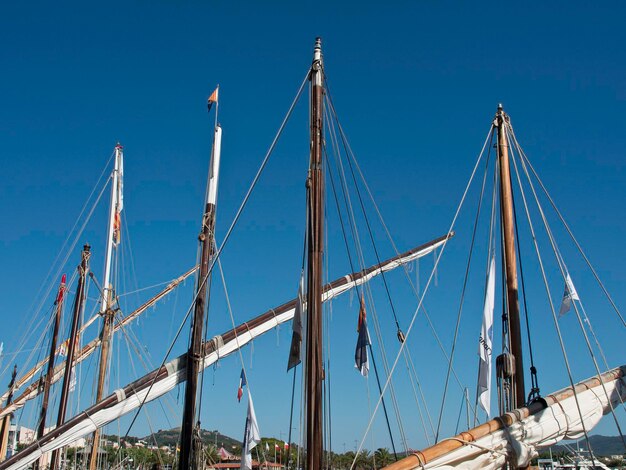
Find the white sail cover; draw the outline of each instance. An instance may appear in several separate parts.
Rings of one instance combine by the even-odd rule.
[[[169,362],[158,371],[153,372],[158,379],[146,380],[151,374],[122,389],[118,389],[110,396],[71,419],[63,425],[47,434],[12,457],[0,463],[0,470],[15,470],[26,467],[47,452],[66,446],[80,438],[89,434],[137,408],[143,403],[153,400],[169,392],[186,379],[186,356],[184,355]],[[357,286],[367,282],[376,276],[427,255],[447,241],[453,234],[451,233],[435,242],[383,262],[374,268],[367,269],[364,275],[360,273],[345,276],[335,288],[335,282],[322,294],[322,301],[325,302]],[[292,319],[294,315],[295,301],[292,307],[256,325],[249,322],[246,327],[239,335],[226,342],[220,335],[212,339],[214,350],[207,354],[201,362],[204,368],[209,367],[221,358],[229,355],[259,336]]]
[[[578,439],[584,436],[584,428],[589,432],[600,420],[603,416],[619,405],[626,397],[626,384],[625,379],[626,365],[577,384],[575,388],[580,408],[580,414],[576,402],[576,397],[571,387],[562,390],[546,397],[544,402],[535,402],[527,407],[517,409],[491,421],[409,456],[387,467],[387,470],[431,469],[467,469],[496,470],[504,467],[507,462],[511,462],[514,467],[522,468],[528,466],[532,458],[537,456],[539,448],[552,445],[564,439]],[[606,389],[605,394],[601,381]]]

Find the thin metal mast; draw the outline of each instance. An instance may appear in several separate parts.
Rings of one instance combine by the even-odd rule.
[[[192,327],[190,344],[187,356],[185,399],[181,432],[179,470],[186,470],[195,468],[199,456],[194,455],[194,429],[196,425],[196,411],[198,376],[201,367],[203,330],[206,307],[206,300],[209,287],[209,283],[207,278],[211,256],[213,255],[214,239],[215,216],[221,147],[221,139],[222,131],[220,126],[216,124],[209,172],[206,203],[202,221],[202,230],[199,236],[201,251],[200,267]]]
[[[510,409],[515,409],[524,405],[526,400],[524,381],[524,374],[519,303],[515,240],[515,224],[513,206],[513,198],[507,140],[505,127],[510,119],[499,104],[494,124],[498,131],[497,136],[497,151],[500,173],[501,218],[504,250],[504,259],[506,279],[506,297],[508,310],[509,342],[510,350],[514,357],[514,367],[511,373],[511,382],[513,386]]]
[[[90,247],[87,243],[83,248],[81,256],[81,263],[78,267],[79,278],[73,308],[73,315],[67,351],[67,356],[61,395],[58,412],[57,427],[63,424],[65,420],[66,410],[68,397],[72,380],[72,371],[74,359],[74,354],[77,342],[77,338],[78,326],[80,315],[84,306],[86,278],[89,270],[89,262],[91,254]],[[59,449],[55,449],[52,453],[50,465],[50,470],[57,470],[59,462]]]
[[[107,375],[113,331],[113,325],[115,313],[113,306],[113,288],[111,284],[112,260],[120,238],[120,213],[122,209],[121,176],[123,165],[123,147],[118,143],[115,148],[115,156],[114,169],[112,174],[111,197],[107,234],[107,242],[105,256],[105,265],[100,313],[103,319],[103,324],[101,334],[101,344],[98,375],[95,402],[99,402],[103,398]],[[93,436],[89,464],[89,470],[95,470],[97,465],[97,459],[100,440],[100,429],[95,430]]]
[[[321,470],[323,454],[322,417],[322,387],[324,379],[322,333],[322,294],[324,215],[324,176],[322,166],[322,143],[323,121],[322,105],[323,93],[321,38],[316,38],[313,60],[310,77],[311,85],[310,120],[310,164],[308,180],[309,194],[307,288],[307,323],[306,382],[307,470]]]
[[[46,419],[49,402],[49,395],[52,379],[54,372],[54,361],[56,350],[60,323],[66,286],[66,275],[63,274],[55,303],[55,319],[53,327],[53,331],[50,348],[47,371],[44,379],[42,403],[39,424],[37,431],[37,439],[41,438],[45,432]],[[33,467],[35,470],[39,469],[40,461],[36,461]]]

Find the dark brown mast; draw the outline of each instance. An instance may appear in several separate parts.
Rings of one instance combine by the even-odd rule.
[[[104,393],[104,386],[106,382],[107,371],[108,367],[113,328],[113,323],[115,312],[113,308],[111,308],[112,304],[111,298],[112,291],[108,290],[105,294],[109,297],[106,301],[107,307],[106,311],[102,314],[103,320],[103,325],[100,337],[101,343],[100,357],[96,390],[96,403],[103,399]],[[89,470],[96,470],[98,453],[100,445],[100,429],[97,429],[93,435],[89,465]]]
[[[64,298],[66,287],[66,275],[63,274],[55,303],[55,317],[49,355],[47,372],[44,380],[42,396],[42,406],[40,416],[39,425],[37,431],[37,439],[41,438],[44,434],[48,407],[49,403],[49,396],[52,378],[54,371],[54,361],[56,350]],[[36,470],[39,468],[39,461],[35,461],[33,468]]]
[[[202,230],[198,238],[201,246],[201,257],[199,265],[199,273],[190,344],[187,357],[185,398],[181,433],[179,469],[186,470],[196,467],[197,456],[194,451],[194,428],[196,424],[196,411],[198,376],[200,370],[203,353],[202,348],[203,331],[206,308],[206,300],[209,287],[208,273],[210,260],[213,253],[217,183],[218,179],[220,153],[221,147],[221,127],[216,125],[211,159],[206,203],[202,221]]]
[[[307,470],[320,470],[322,466],[323,447],[322,428],[322,388],[324,376],[322,350],[322,280],[323,268],[322,264],[324,224],[324,176],[322,166],[322,133],[323,129],[322,102],[323,97],[321,39],[317,38],[315,44],[313,62],[310,76],[311,86],[310,121],[310,144],[309,193],[307,291],[307,330],[306,375]]]
[[[79,318],[84,305],[86,277],[89,270],[89,262],[91,254],[90,249],[90,245],[84,245],[81,257],[81,263],[78,267],[78,272],[79,276],[76,294],[73,307],[73,314],[65,368],[57,422],[57,427],[63,424],[65,420],[68,396],[71,383],[75,348],[77,343],[77,337]],[[50,470],[56,470],[58,466],[59,449],[55,449],[52,453],[50,465]]]
[[[2,421],[2,426],[0,430],[0,462],[4,461],[6,457],[8,444],[8,440],[12,415],[13,414],[7,414]],[[8,386],[9,390],[9,394],[7,398],[7,406],[11,404],[13,397],[13,392],[17,374],[17,365],[14,365],[14,367],[11,380]]]
[[[501,218],[503,239],[503,246],[506,281],[506,295],[508,311],[509,343],[510,351],[514,357],[514,367],[510,378],[513,386],[510,409],[515,409],[525,405],[524,369],[523,364],[518,287],[515,238],[515,225],[513,209],[513,199],[508,149],[508,141],[506,136],[505,127],[508,123],[509,117],[503,110],[502,105],[499,104],[494,124],[497,128],[497,151],[500,173]]]

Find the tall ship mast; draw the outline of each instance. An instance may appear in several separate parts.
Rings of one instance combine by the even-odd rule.
[[[55,303],[55,311],[52,335],[48,363],[48,367],[44,379],[41,410],[39,421],[39,425],[37,429],[37,439],[41,438],[45,432],[47,414],[49,403],[49,397],[53,374],[54,374],[54,360],[56,352],[58,338],[58,334],[60,325],[66,287],[66,275],[63,274]],[[33,469],[37,470],[40,466],[40,462],[36,461]]]
[[[217,121],[217,105],[216,108],[216,119],[207,186],[207,194],[202,221],[201,233],[198,237],[201,249],[198,280],[193,315],[189,349],[187,355],[185,396],[181,429],[179,469],[186,469],[202,468],[201,458],[203,454],[197,450],[196,428],[200,426],[196,421],[196,414],[198,387],[198,375],[200,371],[203,354],[202,345],[205,316],[207,308],[206,301],[210,286],[209,269],[215,241],[214,236],[217,195],[221,150],[221,142],[222,130]]]
[[[115,316],[115,299],[114,288],[111,282],[114,255],[121,240],[121,214],[123,207],[123,147],[118,143],[115,148],[114,167],[111,177],[111,193],[106,243],[105,262],[100,311],[103,322],[100,337],[100,354],[95,399],[96,403],[102,400],[108,379],[108,369],[111,353],[111,345],[113,333],[113,327]],[[100,429],[94,432],[92,442],[89,463],[89,470],[96,470],[98,461],[100,442]]]
[[[307,432],[306,436],[307,452],[307,469],[321,469],[323,456],[322,415],[323,411],[322,392],[324,376],[323,364],[322,309],[323,242],[324,232],[324,174],[322,162],[322,142],[323,122],[322,109],[323,89],[321,39],[317,38],[315,43],[313,59],[310,76],[311,95],[310,112],[310,164],[308,182],[308,217],[307,300],[307,319],[306,376],[306,414]]]
[[[58,412],[57,423],[57,428],[64,424],[66,419],[67,405],[70,389],[72,385],[72,374],[74,363],[74,357],[76,348],[78,341],[78,326],[81,314],[84,307],[86,292],[86,278],[89,272],[89,263],[91,255],[90,245],[84,245],[81,257],[81,262],[78,268],[78,283],[73,308],[70,336],[67,348],[67,356]],[[59,466],[59,456],[60,448],[53,449],[50,465],[50,470],[56,470]]]
[[[514,211],[509,156],[509,147],[505,131],[505,120],[509,120],[500,103],[493,125],[497,128],[497,157],[500,174],[500,197],[501,219],[506,287],[504,295],[506,299],[507,310],[503,317],[503,330],[506,334],[510,353],[504,353],[496,359],[497,374],[502,377],[505,388],[503,392],[509,398],[505,400],[509,405],[499,411],[503,413],[524,405],[526,401],[524,382],[523,352],[522,347],[516,252]]]

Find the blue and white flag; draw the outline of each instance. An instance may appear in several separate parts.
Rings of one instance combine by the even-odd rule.
[[[368,377],[369,367],[369,361],[367,348],[371,343],[367,327],[366,313],[363,295],[360,302],[360,307],[357,332],[358,330],[358,337],[355,355],[355,366],[364,377]]]
[[[255,414],[251,395],[248,390],[248,408],[243,441],[242,446],[241,470],[252,470],[252,458],[251,453],[252,449],[260,443],[261,439],[260,433]]]
[[[492,356],[493,326],[493,319],[495,292],[495,257],[492,257],[487,280],[483,313],[483,320],[479,342],[479,356],[478,393],[479,403],[489,417],[490,415],[490,399]]]

